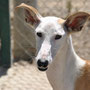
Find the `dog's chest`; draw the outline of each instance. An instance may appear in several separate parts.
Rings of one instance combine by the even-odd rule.
[[[74,90],[75,88],[75,84],[77,79],[81,74],[81,70],[80,72],[81,69],[84,65],[84,63],[81,65],[79,61],[78,63],[75,63],[78,65],[73,64],[69,64],[64,66],[65,65],[58,65],[55,67],[50,67],[48,71],[47,72],[47,76],[51,85],[52,85],[53,89],[54,90]],[[61,67],[56,67],[59,66]]]
[[[70,70],[69,71],[69,72],[64,71],[66,72],[62,71],[64,70],[59,69],[59,71],[56,71],[56,70],[52,72],[50,72],[47,74],[49,81],[52,86],[54,90],[74,90],[75,83],[76,77],[75,72],[74,72]]]

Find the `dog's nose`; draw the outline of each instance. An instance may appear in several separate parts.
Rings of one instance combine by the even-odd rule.
[[[48,60],[46,60],[43,62],[39,59],[37,62],[38,66],[41,67],[47,67],[48,65]]]

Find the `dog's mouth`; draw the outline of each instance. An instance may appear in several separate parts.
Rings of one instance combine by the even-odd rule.
[[[45,71],[49,68],[47,67],[39,67],[37,68],[41,71]]]

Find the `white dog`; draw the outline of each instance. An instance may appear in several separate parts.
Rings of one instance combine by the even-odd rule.
[[[87,61],[82,59],[76,54],[72,44],[72,40],[71,33],[77,32],[82,30],[83,27],[85,23],[90,16],[90,14],[83,12],[79,12],[70,16],[65,20],[64,20],[60,18],[50,16],[46,17],[42,17],[35,8],[34,8],[23,3],[23,4],[20,5],[16,7],[19,8],[24,8],[25,12],[25,19],[26,23],[30,24],[31,25],[35,28],[36,41],[37,47],[37,56],[36,58],[38,69],[42,71],[46,71],[47,76],[49,81],[53,88],[53,90],[90,90],[90,61]]]

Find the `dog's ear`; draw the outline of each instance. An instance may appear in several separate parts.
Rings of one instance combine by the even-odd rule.
[[[31,6],[27,5],[23,3],[21,4],[14,9],[23,8],[24,8],[25,12],[25,20],[26,22],[31,24],[32,26],[36,27],[40,22],[40,20],[42,17],[36,9]]]
[[[68,17],[64,24],[64,26],[65,26],[67,31],[70,32],[72,32],[81,31],[84,26],[85,23],[90,16],[90,14],[83,12],[79,12],[77,13],[72,15]]]

